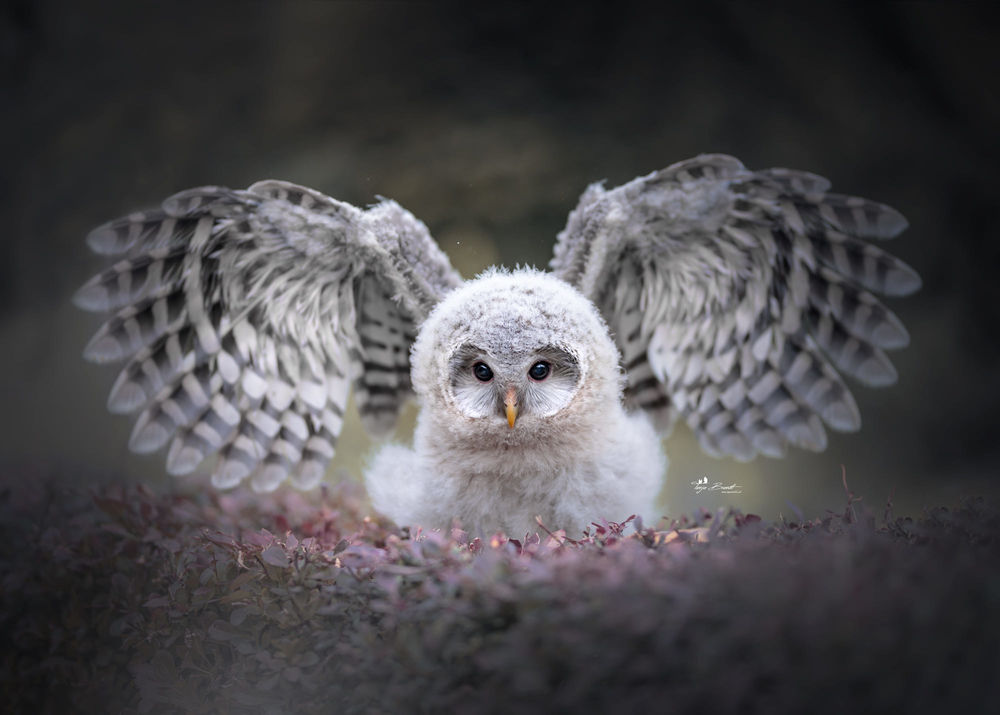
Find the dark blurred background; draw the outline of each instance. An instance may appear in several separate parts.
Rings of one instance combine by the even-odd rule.
[[[996,202],[1000,105],[997,78],[998,11],[984,4],[759,5],[704,2],[682,6],[493,3],[486,9],[446,3],[148,3],[44,0],[5,3],[0,31],[3,164],[0,209],[6,230],[0,243],[0,370],[3,374],[0,467],[5,481],[52,473],[73,481],[145,479],[166,486],[162,455],[135,458],[126,449],[130,421],[106,414],[103,403],[116,371],[83,363],[79,354],[100,321],[71,307],[71,293],[102,265],[82,240],[91,227],[192,185],[215,184],[242,187],[262,178],[286,178],[362,206],[378,194],[394,198],[422,218],[466,277],[495,262],[547,264],[553,239],[587,183],[603,178],[613,185],[702,152],[734,153],[750,167],[789,166],[830,177],[836,189],[890,203],[907,215],[912,227],[888,248],[922,273],[923,291],[889,303],[911,330],[911,347],[893,357],[901,378],[892,389],[855,389],[865,424],[861,434],[833,436],[826,452],[744,464],[704,457],[683,425],[667,442],[672,462],[663,500],[670,514],[731,503],[770,517],[800,508],[809,516],[842,506],[841,464],[852,489],[878,508],[894,489],[897,511],[912,512],[968,494],[1000,493],[995,406],[1000,398],[998,315]],[[334,478],[358,478],[372,446],[354,419],[342,434]],[[696,494],[689,483],[703,476],[743,487],[739,495]]]

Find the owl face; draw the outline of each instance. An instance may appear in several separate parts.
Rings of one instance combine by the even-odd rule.
[[[424,323],[413,349],[413,384],[428,418],[438,422],[442,432],[461,439],[486,438],[513,445],[559,438],[569,422],[576,428],[598,420],[603,408],[619,399],[621,382],[617,351],[595,307],[567,283],[537,271],[494,272],[457,288],[438,305]]]
[[[506,422],[508,429],[513,429],[518,419],[531,421],[551,417],[567,406],[576,394],[581,376],[580,360],[571,352],[553,345],[541,345],[536,348],[497,355],[485,348],[469,343],[458,347],[449,361],[449,387],[456,406],[462,413],[471,418]]]

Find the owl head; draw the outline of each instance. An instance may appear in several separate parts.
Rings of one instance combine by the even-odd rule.
[[[587,424],[600,425],[603,411],[619,400],[622,384],[618,352],[597,309],[576,290],[552,275],[532,270],[503,271],[492,270],[452,291],[428,316],[413,347],[413,386],[430,418],[450,435],[466,439],[483,439],[521,447],[562,438],[567,423],[574,425],[571,434],[585,433]]]

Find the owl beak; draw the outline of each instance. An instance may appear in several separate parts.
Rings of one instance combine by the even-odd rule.
[[[517,399],[515,389],[512,387],[507,390],[505,397],[505,407],[507,420],[510,428],[513,428],[518,414]]]

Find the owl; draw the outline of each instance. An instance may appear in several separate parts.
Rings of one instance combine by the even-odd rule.
[[[361,421],[374,436],[390,432],[405,401],[414,396],[420,406],[412,446],[385,444],[372,459],[364,477],[375,509],[401,524],[444,528],[458,521],[473,532],[523,534],[545,526],[576,531],[595,520],[658,515],[653,505],[667,470],[661,440],[682,417],[708,454],[748,460],[760,454],[779,458],[789,446],[818,451],[826,446],[826,430],[859,430],[859,410],[840,373],[869,386],[889,385],[897,376],[884,351],[905,346],[909,338],[902,324],[874,295],[908,295],[921,285],[915,271],[871,242],[894,237],[908,225],[890,206],[831,192],[825,178],[783,168],[751,171],[729,155],[701,155],[607,190],[600,182],[587,188],[557,239],[549,271],[493,269],[464,282],[419,220],[390,199],[363,210],[307,188],[269,179],[240,190],[204,186],[173,195],[158,209],[128,215],[91,231],[88,244],[118,262],[86,283],[74,297],[80,308],[111,313],[84,351],[92,362],[124,362],[107,402],[112,413],[138,413],[129,443],[133,452],[148,453],[167,447],[167,472],[187,475],[208,459],[214,486],[227,489],[247,480],[256,491],[271,491],[286,480],[305,490],[319,484],[333,456],[352,388]]]

